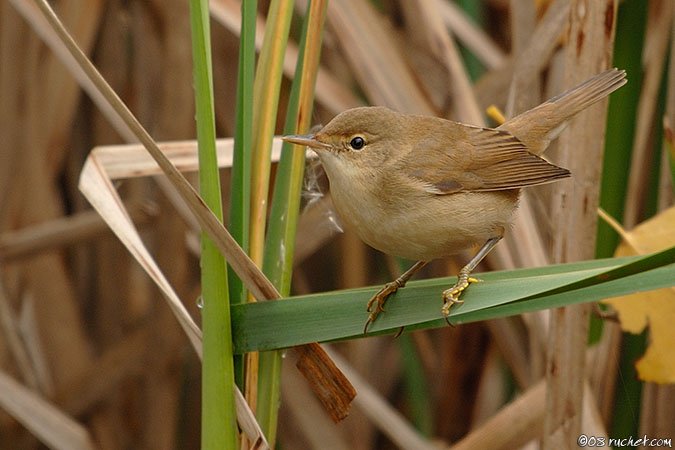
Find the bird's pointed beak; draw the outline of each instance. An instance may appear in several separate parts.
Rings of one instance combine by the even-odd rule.
[[[307,135],[287,135],[282,137],[282,140],[286,142],[309,147],[316,150],[326,149],[326,150],[330,148],[330,145],[319,141],[314,134],[309,134]]]

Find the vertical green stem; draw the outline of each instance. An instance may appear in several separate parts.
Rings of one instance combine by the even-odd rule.
[[[607,116],[611,118],[607,123],[600,204],[614,218],[623,218],[624,209],[637,111],[642,83],[642,54],[646,32],[648,9],[648,3],[637,0],[627,0],[619,7],[617,19],[617,30],[624,30],[616,33],[613,61],[614,66],[627,70],[629,83],[610,96]],[[633,374],[635,357],[644,351],[645,338],[624,334],[621,355],[622,379],[617,385],[613,422],[609,427],[612,436],[623,437],[637,434],[639,421],[636,416],[639,412],[642,385]],[[607,257],[613,254],[619,241],[617,234],[604,221],[598,221],[598,233],[596,243],[596,257]],[[596,328],[602,327],[602,321],[596,320]]]
[[[433,416],[432,411],[433,405],[432,396],[430,395],[429,386],[423,370],[422,363],[412,337],[409,333],[399,337],[402,357],[402,363],[404,375],[405,389],[410,410],[410,416],[411,420],[417,429],[425,436],[432,436],[433,430]]]
[[[601,207],[613,217],[622,219],[624,212],[624,205],[628,180],[638,104],[642,82],[642,51],[644,42],[648,3],[637,0],[624,1],[619,9],[617,19],[617,30],[625,30],[616,34],[613,66],[626,70],[629,80],[627,84],[609,97],[608,116],[612,119],[607,122],[600,203]],[[596,257],[611,257],[619,242],[617,234],[603,221],[598,221],[598,229]]]
[[[272,0],[269,7],[267,25],[263,45],[256,69],[253,90],[254,97],[253,118],[253,132],[251,145],[251,192],[249,232],[249,254],[256,265],[262,266],[270,173],[272,140],[275,132],[279,95],[283,73],[283,63],[293,9],[293,0]],[[257,352],[245,355],[245,397],[254,413],[258,408],[258,390],[259,358]],[[252,296],[249,300],[254,301]]]
[[[238,444],[234,395],[234,373],[232,353],[232,342],[227,278],[225,261],[211,239],[203,232],[202,237],[201,273],[203,306],[202,313],[203,341],[202,394],[202,449],[235,449]],[[210,32],[207,0],[190,0],[190,8],[193,54],[193,65],[198,144],[199,150],[199,179],[201,196],[211,210],[222,222],[222,207],[215,141],[215,124],[213,98],[212,67],[210,49]]]
[[[234,143],[233,163],[231,177],[229,227],[231,234],[240,245],[244,251],[248,251],[248,237],[250,206],[251,146],[252,133],[253,101],[253,85],[255,65],[255,37],[257,6],[257,0],[242,1],[241,10],[242,15],[239,54],[236,105],[236,125]],[[228,272],[228,279],[231,303],[245,303],[247,293],[241,281],[232,270]],[[243,357],[239,354],[235,359],[235,380],[243,391],[244,371]]]
[[[254,99],[253,121],[255,129],[252,139],[251,202],[251,216],[249,242],[249,252],[253,261],[261,266],[264,250],[264,237],[266,221],[272,141],[275,131],[280,89],[283,72],[283,63],[293,9],[293,0],[272,0],[269,10],[266,33],[257,67],[254,83]]]
[[[297,224],[305,163],[304,150],[284,143],[280,162],[278,167],[270,215],[270,222],[265,247],[263,270],[284,297],[289,295]],[[300,46],[300,53],[289,100],[284,132],[288,134],[305,132],[309,127],[314,96],[314,90],[320,55],[322,33],[327,5],[327,1],[308,1],[307,14],[303,28]],[[271,444],[275,441],[280,389],[281,352],[261,352],[260,359],[259,402],[257,416]]]

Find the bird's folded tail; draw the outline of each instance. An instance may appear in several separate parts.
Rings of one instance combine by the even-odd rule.
[[[627,82],[625,71],[614,68],[603,72],[592,77],[580,84],[556,96],[536,107],[523,113],[504,123],[499,128],[510,132],[523,142],[531,152],[538,155],[544,152],[551,141],[557,137],[566,125],[568,120],[578,113],[604,98]]]

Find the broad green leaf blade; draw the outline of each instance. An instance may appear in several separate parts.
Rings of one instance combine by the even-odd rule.
[[[596,300],[607,297],[675,285],[675,248],[654,255],[589,261],[530,269],[487,273],[480,275],[484,282],[472,285],[463,295],[465,303],[451,311],[450,320],[454,323],[463,323],[513,315],[525,312]],[[286,301],[233,307],[233,326],[235,337],[235,352],[281,348],[316,341],[325,341],[361,337],[366,316],[365,304],[378,288],[372,287],[290,298]],[[445,322],[440,314],[442,290],[453,284],[455,277],[411,282],[392,297],[386,305],[386,310],[371,327],[372,334],[394,332],[403,325],[411,329],[445,326]]]
[[[574,304],[597,301],[611,297],[674,286],[675,282],[675,264],[669,265],[594,285],[585,288],[521,300],[511,303],[475,312],[471,314],[466,314],[466,320],[459,319],[456,323],[470,322],[514,315],[532,311],[565,306]]]

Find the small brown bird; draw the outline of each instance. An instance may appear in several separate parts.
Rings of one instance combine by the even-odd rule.
[[[364,330],[376,319],[388,297],[406,284],[413,274],[431,260],[455,254],[477,244],[483,244],[477,254],[460,270],[457,283],[442,293],[442,315],[447,318],[452,304],[463,303],[459,296],[475,279],[469,275],[503,236],[512,219],[521,188],[547,183],[570,176],[569,171],[548,162],[540,157],[551,141],[557,137],[571,117],[603,98],[626,83],[624,71],[612,69],[594,76],[583,83],[512,119],[495,129],[472,126],[434,117],[401,114],[384,107],[363,107],[348,110],[338,115],[316,134],[284,136],[286,142],[310,147],[317,153],[328,176],[333,203],[341,218],[369,245],[385,253],[418,261],[400,277],[384,286],[367,304],[369,315]]]

